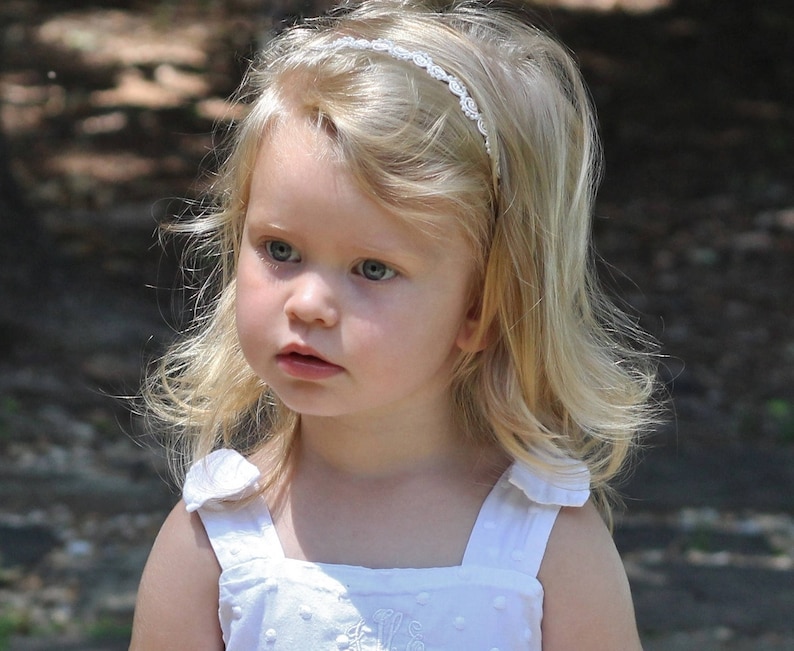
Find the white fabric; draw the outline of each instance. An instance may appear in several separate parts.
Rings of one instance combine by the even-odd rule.
[[[219,616],[227,651],[323,650],[400,651],[491,651],[520,649],[540,651],[543,590],[536,576],[560,506],[582,506],[589,496],[589,475],[579,464],[559,481],[544,480],[525,467],[514,464],[496,484],[482,506],[460,566],[419,569],[379,569],[305,562],[286,558],[264,499],[255,498],[242,506],[233,502],[255,490],[259,471],[236,452],[221,449],[193,467],[185,483],[186,505],[199,513],[221,567]],[[242,481],[234,481],[234,474],[239,472]]]
[[[198,463],[192,466],[187,475],[183,488],[183,498],[188,512],[193,512],[203,506],[207,508],[223,508],[223,502],[238,500],[251,495],[257,490],[257,482],[260,477],[260,473],[257,467],[249,462],[237,452],[229,449],[223,449],[213,452]]]

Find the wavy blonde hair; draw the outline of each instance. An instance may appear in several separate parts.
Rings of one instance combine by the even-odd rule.
[[[473,439],[497,443],[510,455],[545,473],[562,471],[562,460],[574,457],[588,466],[595,495],[603,499],[641,431],[656,421],[654,360],[645,335],[604,296],[596,279],[589,231],[600,157],[591,105],[577,67],[562,45],[511,13],[467,1],[439,10],[413,1],[375,0],[294,26],[272,40],[249,70],[240,99],[250,105],[246,117],[234,129],[228,156],[212,189],[212,204],[198,216],[170,227],[192,237],[193,252],[213,270],[201,292],[198,316],[183,340],[170,349],[149,376],[144,392],[149,414],[170,434],[177,473],[220,445],[251,453],[269,441],[277,461],[274,476],[284,469],[294,444],[299,417],[285,408],[248,366],[240,350],[234,319],[235,268],[255,156],[273,126],[288,115],[301,115],[325,128],[344,163],[362,188],[383,205],[410,220],[432,223],[432,214],[454,214],[474,253],[484,351],[460,355],[451,386],[462,430]],[[380,52],[327,46],[346,34],[365,39],[386,38],[405,48],[428,53],[437,64],[463,81],[481,111],[490,136],[491,156],[475,124],[464,115],[447,85],[414,65]]]

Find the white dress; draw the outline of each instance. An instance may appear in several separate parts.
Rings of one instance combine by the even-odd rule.
[[[460,566],[417,569],[379,569],[308,562],[286,558],[264,499],[258,497],[241,506],[236,502],[254,492],[260,471],[235,451],[220,449],[192,467],[186,479],[183,495],[188,511],[198,511],[221,567],[219,617],[227,651],[361,651],[511,651],[519,649],[541,651],[542,587],[536,577],[560,506],[582,506],[589,497],[589,476],[583,466],[571,465],[572,471],[552,481],[541,477],[523,465],[513,464],[502,476],[483,503]]]

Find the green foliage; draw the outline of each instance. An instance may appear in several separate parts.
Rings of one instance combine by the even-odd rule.
[[[767,401],[765,406],[766,414],[771,421],[777,432],[781,441],[787,443],[794,443],[794,403],[786,399],[776,398]]]
[[[9,441],[12,437],[13,427],[11,426],[14,416],[18,415],[20,411],[20,404],[13,396],[4,396],[0,398],[0,445]]]
[[[88,637],[95,640],[128,640],[131,636],[131,624],[126,621],[119,621],[119,619],[110,617],[100,617],[97,621],[89,626],[87,630]]]
[[[716,551],[713,539],[712,533],[707,527],[698,527],[692,534],[687,541],[686,549],[706,553],[710,553]]]
[[[10,639],[12,635],[29,633],[30,624],[25,616],[15,612],[0,612],[0,651],[7,651],[10,647]]]

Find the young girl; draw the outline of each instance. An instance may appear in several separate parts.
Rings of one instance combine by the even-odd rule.
[[[180,227],[194,235],[198,253],[215,263],[214,281],[201,294],[212,298],[185,339],[167,354],[146,389],[149,408],[177,436],[172,448],[187,471],[181,501],[169,515],[153,548],[141,582],[131,648],[137,650],[319,650],[323,649],[616,651],[640,648],[626,576],[604,521],[608,483],[623,465],[638,430],[649,423],[653,375],[647,356],[636,352],[639,333],[599,292],[593,277],[589,233],[598,154],[591,110],[578,70],[561,46],[509,13],[469,2],[442,11],[399,0],[369,0],[357,7],[288,30],[269,45],[247,79],[251,102],[215,189],[216,209]]]

